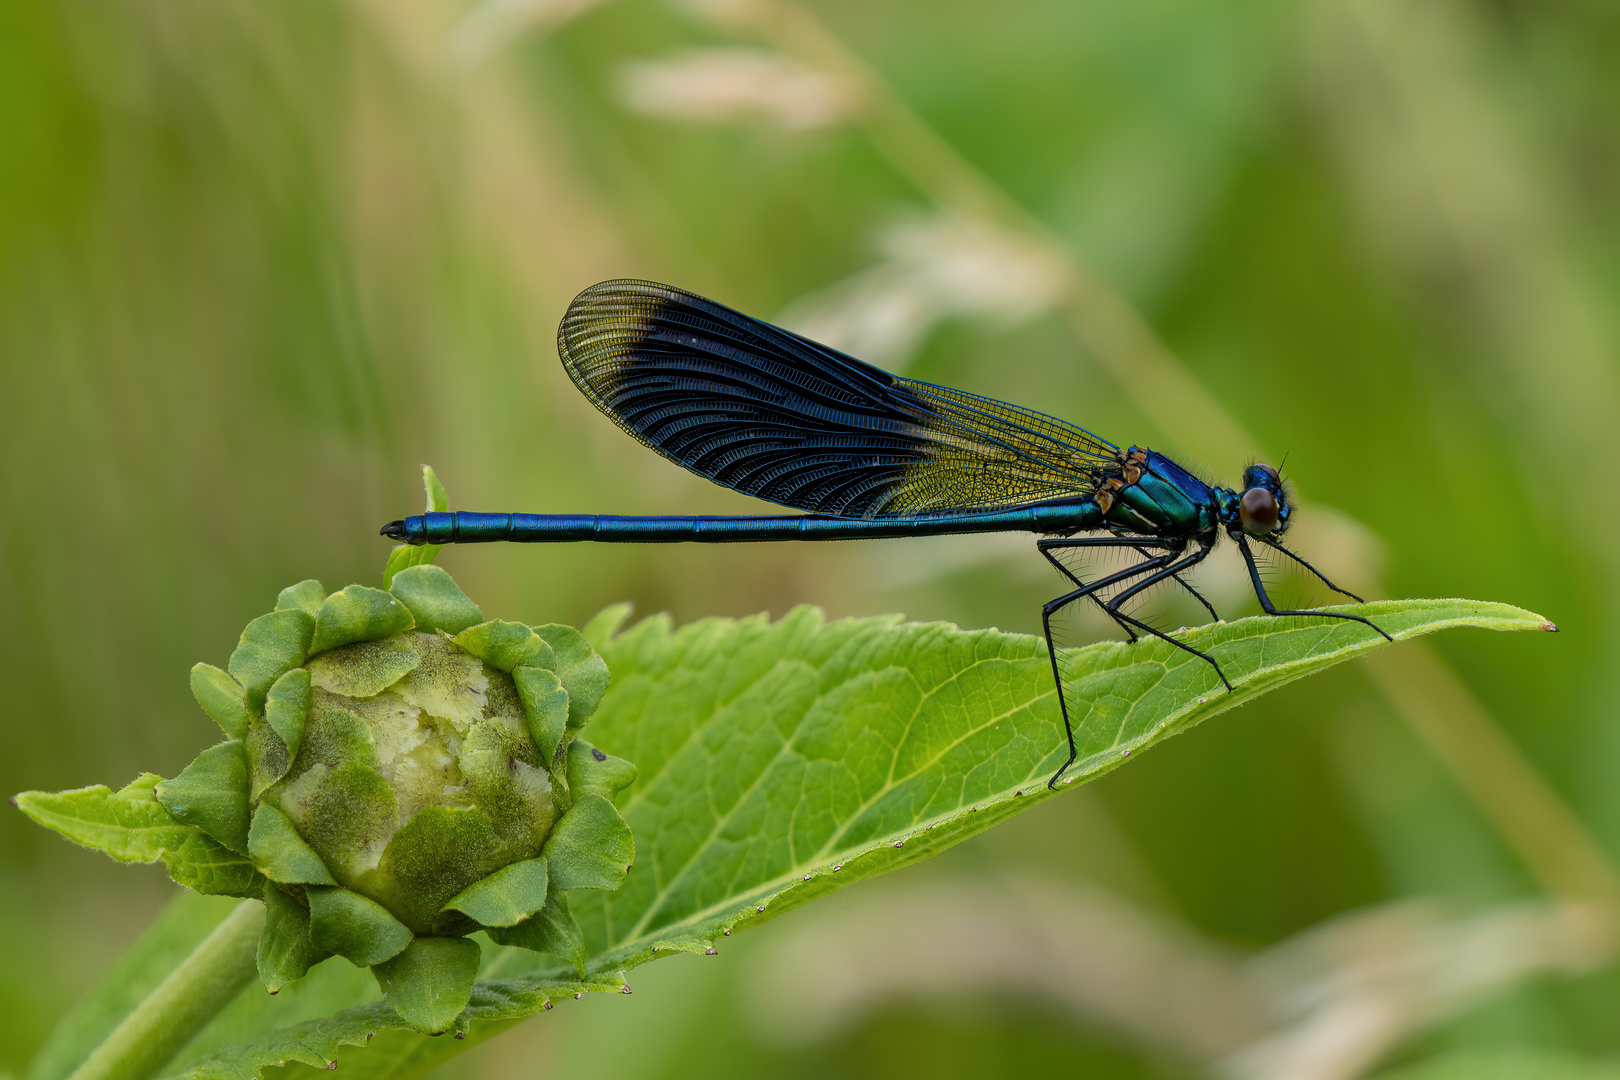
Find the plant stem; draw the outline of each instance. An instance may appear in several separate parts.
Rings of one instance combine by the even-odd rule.
[[[143,1080],[155,1074],[227,1005],[255,975],[257,941],[265,920],[265,907],[257,900],[243,900],[108,1036],[73,1073],[69,1080]]]

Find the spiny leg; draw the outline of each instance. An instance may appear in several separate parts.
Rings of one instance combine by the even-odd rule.
[[[1150,553],[1154,546],[1180,551],[1184,545],[1173,547],[1166,542],[1155,538],[1123,537],[1094,537],[1090,538],[1045,539],[1038,541],[1038,550],[1066,577],[1080,587],[1086,584],[1050,553],[1051,549],[1081,547],[1129,548],[1146,559],[1155,557]],[[1176,574],[1173,579],[1206,609],[1214,621],[1220,621],[1220,617],[1208,600],[1188,582]],[[1129,641],[1135,643],[1137,636],[1130,626],[1121,623],[1121,628],[1126,631]],[[1103,610],[1107,610],[1102,600],[1093,594],[1093,598]]]
[[[1159,558],[1149,553],[1153,546],[1165,547],[1169,553],[1177,553],[1180,549],[1169,545],[1162,541],[1120,537],[1089,537],[1085,538],[1046,538],[1037,541],[1038,551],[1064,576],[1074,583],[1077,589],[1085,590],[1101,611],[1113,618],[1105,603],[1097,594],[1096,589],[1140,573],[1147,562]],[[1106,579],[1089,585],[1074,573],[1051,552],[1055,550],[1087,547],[1128,548],[1143,556],[1144,561]],[[1128,643],[1134,643],[1138,638],[1132,626],[1116,618],[1116,623],[1127,634]]]
[[[1366,602],[1363,598],[1338,586],[1301,557],[1285,547],[1279,542],[1268,537],[1259,539],[1270,547],[1278,551],[1298,563],[1313,574],[1329,588],[1360,603]]]
[[[1062,603],[1054,602],[1052,609],[1054,613],[1073,600],[1089,596],[1098,606],[1100,610],[1114,620],[1127,635],[1128,643],[1134,644],[1139,639],[1133,628],[1131,620],[1121,618],[1119,613],[1100,598],[1099,593],[1105,589],[1142,574],[1158,570],[1172,563],[1180,555],[1182,548],[1176,547],[1168,550],[1162,555],[1148,557],[1141,562],[1088,584],[1080,581],[1064,568],[1064,573],[1080,587]],[[1052,562],[1062,568],[1048,552],[1043,551]]]
[[[1336,618],[1359,622],[1374,630],[1391,642],[1393,638],[1374,623],[1362,616],[1349,613],[1306,610],[1279,609],[1274,606],[1264,587],[1252,552],[1243,533],[1234,530],[1231,534],[1237,543],[1248,568],[1252,586],[1266,614],[1273,616],[1287,616],[1292,615]]]
[[[1208,600],[1188,582],[1180,576],[1179,572],[1171,575],[1172,579],[1201,604],[1211,616],[1213,621],[1220,622],[1221,618]]]
[[[1192,568],[1205,559],[1212,550],[1212,546],[1201,546],[1199,550],[1179,562],[1166,567],[1128,588],[1108,601],[1107,607],[1114,618],[1127,620],[1146,632],[1208,662],[1213,668],[1229,693],[1233,689],[1218,662],[1211,656],[1145,623],[1126,615],[1117,609],[1127,600],[1161,581]]]
[[[1208,600],[1177,572],[1170,575],[1172,580],[1201,604],[1211,616],[1214,621],[1220,621],[1220,617]],[[1145,557],[1149,554],[1147,549],[1132,543],[1132,549]],[[1132,633],[1130,641],[1135,642],[1136,638]]]
[[[1069,757],[1048,782],[1051,789],[1078,757],[1058,660],[1058,650],[1051,633],[1050,620],[1052,615],[1073,602],[1095,594],[1101,589],[1133,576],[1159,569],[1172,563],[1179,552],[1171,551],[1089,584],[1079,584],[1078,588],[1046,603],[1042,609],[1043,631],[1047,640],[1054,681],[1069,748]],[[1071,580],[1078,580],[1048,553],[1049,548],[1065,546],[1130,546],[1126,544],[1093,543],[1086,541],[1042,541],[1037,546]],[[1122,620],[1118,613],[1109,611],[1110,615],[1123,624],[1131,620]]]

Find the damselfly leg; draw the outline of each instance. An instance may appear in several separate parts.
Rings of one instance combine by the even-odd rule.
[[[1269,537],[1258,538],[1269,547],[1281,553],[1303,567],[1330,589],[1360,603],[1366,602],[1363,598],[1335,584],[1307,561],[1275,540]]]
[[[1392,637],[1365,617],[1349,613],[1312,610],[1280,609],[1275,607],[1266,591],[1247,537],[1240,533],[1233,533],[1234,537],[1245,561],[1254,591],[1265,613],[1272,616],[1310,616],[1335,618],[1362,623],[1392,642]],[[1304,560],[1274,541],[1266,541],[1268,546],[1283,553],[1304,567],[1333,590],[1361,602],[1361,598],[1337,586]]]
[[[1191,554],[1185,554],[1186,542],[1130,537],[1091,537],[1087,538],[1049,538],[1038,541],[1038,550],[1078,587],[1042,606],[1043,631],[1047,639],[1052,669],[1069,748],[1069,757],[1047,785],[1052,788],[1077,758],[1077,750],[1051,625],[1052,616],[1072,603],[1090,597],[1125,631],[1132,642],[1137,641],[1137,631],[1157,637],[1211,664],[1227,689],[1232,689],[1215,658],[1121,611],[1122,604],[1164,580],[1173,580],[1188,590],[1214,615],[1213,607],[1178,575],[1201,563],[1211,549],[1203,544]],[[1053,552],[1073,548],[1123,548],[1146,556],[1143,561],[1086,584],[1056,557]],[[1139,577],[1143,578],[1104,601],[1099,592]],[[1147,555],[1154,549],[1161,549],[1163,554]]]
[[[1048,539],[1036,542],[1038,549],[1056,569],[1081,590],[1093,589],[1088,593],[1101,611],[1114,617],[1107,604],[1094,590],[1097,583],[1090,587],[1065,564],[1049,553],[1049,549],[1065,549],[1091,547],[1100,547],[1116,549],[1127,548],[1142,556],[1145,561],[1128,570],[1126,576],[1145,571],[1148,567],[1148,561],[1158,558],[1151,553],[1155,547],[1178,552],[1184,549],[1184,543],[1170,545],[1156,538],[1149,540],[1138,538],[1099,537]],[[1172,579],[1204,607],[1214,621],[1219,621],[1220,617],[1208,600],[1186,580],[1177,573],[1171,575]],[[1130,623],[1116,619],[1132,644],[1139,639]]]

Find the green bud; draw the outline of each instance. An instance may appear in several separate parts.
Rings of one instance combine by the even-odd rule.
[[[394,574],[391,593],[354,585],[322,598],[311,581],[283,590],[278,611],[250,624],[228,673],[201,667],[192,675],[196,696],[237,739],[212,749],[157,793],[173,816],[246,853],[264,879],[271,912],[259,956],[265,985],[278,989],[328,955],[373,968],[388,1000],[409,1022],[425,1031],[445,1031],[467,1001],[479,952],[461,936],[480,929],[580,965],[584,947],[563,895],[570,888],[616,889],[633,858],[633,840],[610,798],[635,778],[634,766],[573,738],[606,690],[607,666],[572,628],[487,620],[440,567],[417,564]]]
[[[607,688],[607,667],[581,634],[567,627],[488,621],[441,568],[426,563],[395,566],[390,591],[352,585],[328,596],[313,579],[282,590],[275,610],[247,624],[225,670],[201,663],[191,670],[192,695],[229,738],[205,750],[171,781],[148,775],[117,793],[100,788],[56,794],[26,793],[17,805],[51,827],[126,860],[164,859],[175,880],[206,892],[263,898],[267,911],[256,963],[265,988],[275,993],[333,955],[372,969],[387,1000],[411,1026],[432,1034],[452,1029],[469,1000],[481,953],[464,935],[483,930],[497,941],[548,953],[584,970],[585,946],[566,904],[567,889],[616,889],[634,857],[633,837],[610,800],[636,776],[634,766],[575,738]]]

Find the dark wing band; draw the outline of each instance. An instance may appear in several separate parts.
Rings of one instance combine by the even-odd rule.
[[[1098,467],[1116,459],[1117,448],[1089,432],[1042,414],[972,394],[894,376],[866,363],[677,288],[644,281],[616,280],[593,285],[573,301],[559,326],[558,353],[575,384],[590,401],[639,441],[701,476],[743,493],[809,513],[864,518],[989,511],[1091,493]]]

